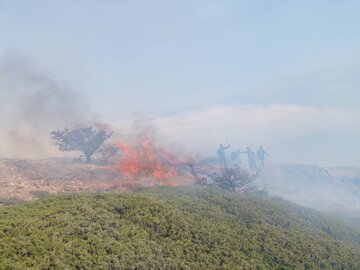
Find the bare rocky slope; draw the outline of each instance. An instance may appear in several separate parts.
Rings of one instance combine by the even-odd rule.
[[[107,190],[116,188],[118,177],[110,172],[106,166],[87,164],[64,159],[31,160],[9,159],[0,159],[0,198],[7,199],[30,200],[36,198],[36,194],[43,192],[54,194],[68,192],[91,191]]]

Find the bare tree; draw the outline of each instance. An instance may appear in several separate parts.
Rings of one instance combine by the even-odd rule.
[[[102,129],[97,129],[92,126],[88,127],[71,130],[67,128],[63,130],[52,131],[51,134],[54,144],[58,147],[60,151],[81,151],[86,157],[86,162],[89,163],[91,162],[91,158],[92,156],[106,140],[112,136],[112,132]]]

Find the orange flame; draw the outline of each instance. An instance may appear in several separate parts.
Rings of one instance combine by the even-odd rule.
[[[127,144],[122,142],[118,142],[115,144],[120,150],[122,154],[117,166],[123,176],[130,177],[133,182],[142,177],[149,177],[154,180],[153,184],[162,185],[169,185],[173,186],[180,185],[174,180],[178,176],[178,172],[176,165],[181,162],[179,158],[168,151],[166,147],[157,147],[153,138],[149,136],[142,134],[144,136],[139,136],[134,144]]]

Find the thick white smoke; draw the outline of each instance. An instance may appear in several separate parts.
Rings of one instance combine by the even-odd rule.
[[[229,106],[221,105],[209,107],[204,109],[173,116],[154,117],[153,121],[167,140],[180,143],[191,151],[206,155],[215,155],[219,143],[231,143],[233,151],[239,148],[243,151],[246,146],[256,148],[263,144],[271,156],[271,161],[275,163],[298,163],[315,164],[323,162],[329,166],[360,166],[360,145],[358,141],[360,134],[360,111],[334,108],[314,108],[305,106],[272,104],[268,105]]]

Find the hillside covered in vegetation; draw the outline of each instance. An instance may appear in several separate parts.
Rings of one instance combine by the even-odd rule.
[[[162,188],[131,193],[107,194],[76,194],[49,198],[25,204],[0,207],[0,269],[360,269],[360,233],[317,213],[297,206],[282,200],[252,195],[233,194],[207,189],[198,190],[190,189]]]

